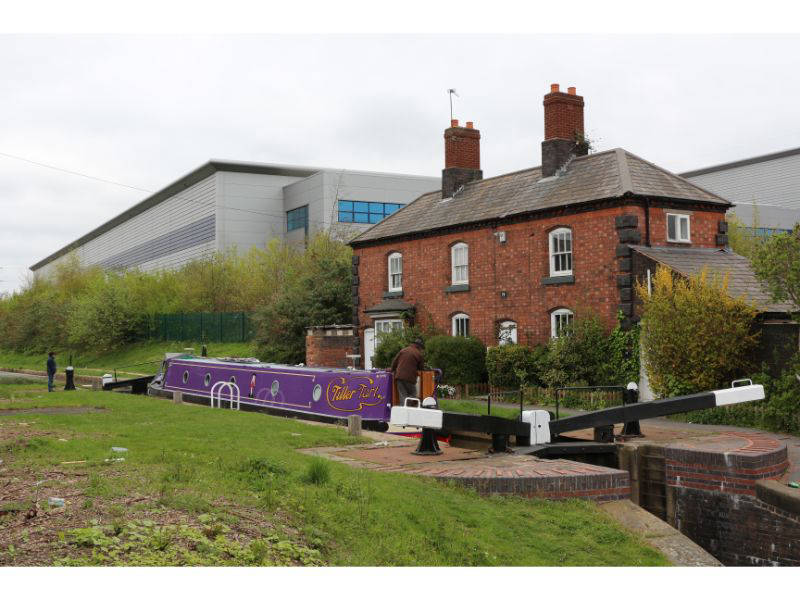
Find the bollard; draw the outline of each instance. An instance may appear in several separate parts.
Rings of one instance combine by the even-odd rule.
[[[348,424],[348,435],[355,436],[360,436],[362,429],[362,419],[360,415],[350,415],[347,420]]]
[[[74,376],[74,370],[72,366],[68,366],[65,371],[66,379],[64,390],[66,391],[70,390],[75,391]]]
[[[176,404],[180,404],[183,402],[182,397],[182,392],[178,391],[173,391],[172,396],[172,402]]]

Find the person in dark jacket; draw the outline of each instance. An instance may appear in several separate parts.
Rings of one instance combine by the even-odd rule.
[[[422,353],[424,346],[423,340],[418,338],[413,343],[399,351],[393,360],[391,365],[391,369],[397,386],[398,397],[401,404],[408,397],[418,398],[417,387],[417,372],[424,369],[424,359]]]
[[[55,353],[51,351],[48,356],[47,363],[48,387],[48,391],[50,392],[54,391],[54,378],[57,371],[57,367],[55,359]]]

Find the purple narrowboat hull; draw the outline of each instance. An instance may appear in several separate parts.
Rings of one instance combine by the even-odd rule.
[[[379,370],[362,371],[356,370],[315,368],[193,357],[180,357],[165,359],[161,375],[152,387],[157,391],[171,392],[176,391],[210,401],[212,389],[217,382],[229,382],[238,386],[241,404],[271,409],[314,415],[335,419],[345,419],[350,415],[360,415],[364,421],[388,422],[390,418],[393,382],[391,373]],[[227,386],[216,386],[217,394],[226,404],[230,396]]]

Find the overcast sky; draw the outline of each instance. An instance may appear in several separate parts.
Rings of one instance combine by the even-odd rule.
[[[0,292],[18,289],[31,265],[146,197],[146,193],[40,167],[1,155],[9,154],[149,190],[158,190],[211,158],[439,175],[443,164],[443,130],[449,123],[448,87],[456,87],[455,117],[473,121],[482,134],[482,166],[486,177],[539,164],[543,127],[542,98],[552,82],[575,87],[586,100],[586,130],[598,150],[622,147],[670,170],[678,172],[799,146],[800,36],[344,36],[88,36],[0,35]]]

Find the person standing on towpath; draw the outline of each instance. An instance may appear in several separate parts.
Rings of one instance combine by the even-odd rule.
[[[47,363],[48,387],[48,391],[50,392],[54,391],[54,378],[57,371],[57,367],[55,359],[55,353],[51,351],[48,356]]]

